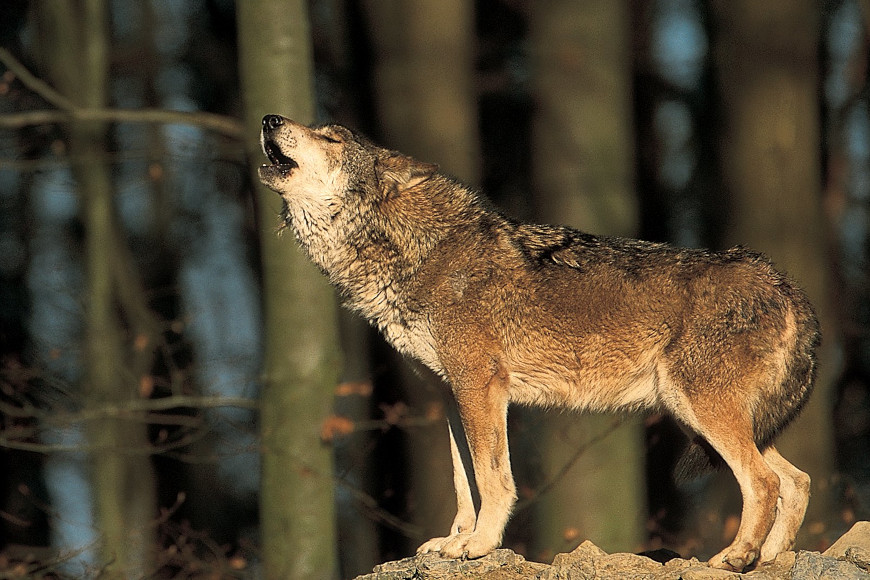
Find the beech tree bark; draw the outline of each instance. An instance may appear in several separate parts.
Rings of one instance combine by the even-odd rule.
[[[319,440],[321,423],[330,413],[340,368],[336,304],[332,289],[289,236],[280,238],[275,235],[281,203],[276,194],[257,184],[256,190],[262,259],[265,348],[261,400],[262,471],[260,521],[264,577],[268,579],[323,579],[337,576],[336,535],[331,450]],[[263,158],[258,139],[263,115],[277,113],[306,124],[315,121],[311,45],[306,1],[300,0],[246,0],[237,4],[241,79],[249,152],[253,165]]]
[[[125,300],[119,295],[124,267],[118,268],[127,256],[116,220],[111,169],[107,160],[107,126],[95,120],[70,123],[68,135],[70,157],[81,200],[81,217],[85,232],[85,262],[86,290],[83,400],[85,407],[97,409],[105,405],[121,403],[137,396],[137,376],[130,372],[131,351],[127,348],[117,305]],[[98,564],[102,566],[101,574],[110,578],[142,577],[154,572],[150,560],[153,553],[152,523],[157,516],[154,481],[145,424],[126,417],[108,417],[89,420],[85,426],[94,510],[94,522],[101,536]],[[103,0],[74,1],[59,0],[38,5],[39,25],[46,67],[53,83],[60,92],[78,107],[105,108],[108,100],[109,56],[108,8]],[[139,293],[133,298],[140,307],[144,304],[144,296]]]

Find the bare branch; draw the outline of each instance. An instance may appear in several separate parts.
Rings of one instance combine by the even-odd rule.
[[[93,121],[192,125],[211,130],[234,139],[242,140],[244,136],[244,127],[240,121],[231,117],[205,112],[174,111],[158,109],[98,109],[76,108],[68,111],[60,110],[39,110],[0,115],[0,128],[14,129],[28,126],[55,123],[66,123],[76,121]]]
[[[36,110],[0,115],[0,128],[14,129],[27,126],[78,121],[93,121],[195,125],[224,135],[234,139],[243,140],[245,132],[242,122],[232,117],[205,112],[174,111],[158,109],[123,109],[85,108],[79,107],[32,73],[5,48],[0,47],[0,61],[28,88],[42,97],[51,104],[56,106],[59,110]]]
[[[105,418],[120,417],[140,412],[163,411],[182,407],[199,408],[197,409],[231,407],[255,410],[260,409],[258,400],[239,397],[222,397],[172,395],[174,396],[150,399],[137,399],[91,407],[76,412],[64,413],[52,413],[51,418],[53,423],[73,422]]]
[[[260,409],[258,400],[239,397],[219,397],[174,395],[169,397],[150,399],[137,399],[112,404],[108,404],[73,412],[61,412],[44,410],[33,406],[18,407],[3,404],[2,412],[20,417],[32,417],[39,420],[41,425],[67,425],[84,421],[108,418],[126,417],[140,413],[169,410],[184,407],[201,409],[231,407],[254,410]],[[87,450],[89,446],[78,443],[70,445],[47,443],[33,440],[37,435],[35,426],[29,428],[0,430],[0,447],[44,454],[55,452],[74,452]],[[197,434],[187,434],[175,441],[160,443],[143,450],[131,450],[131,452],[162,453],[189,443]],[[165,416],[145,417],[150,422],[159,424],[163,422],[183,424],[194,429],[200,425],[178,421],[164,421]]]

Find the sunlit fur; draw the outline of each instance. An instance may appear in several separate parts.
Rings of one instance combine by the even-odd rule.
[[[741,524],[733,543],[710,560],[711,565],[738,571],[790,548],[804,516],[809,496],[809,477],[782,458],[773,446],[774,437],[798,414],[812,391],[819,324],[804,294],[761,255],[741,248],[717,253],[627,239],[600,237],[564,227],[518,223],[503,216],[473,190],[438,172],[435,166],[377,146],[342,126],[310,128],[276,116],[264,119],[263,147],[272,162],[259,168],[261,180],[285,200],[283,217],[312,261],[320,267],[342,295],[346,305],[373,323],[398,350],[423,362],[447,381],[459,412],[449,420],[458,511],[448,536],[424,542],[419,551],[439,551],[446,557],[479,557],[498,547],[516,495],[508,454],[506,416],[509,402],[600,411],[654,411],[671,413],[694,438],[682,464],[687,474],[718,459],[730,467],[738,481],[744,500]],[[473,487],[481,502],[475,509]]]

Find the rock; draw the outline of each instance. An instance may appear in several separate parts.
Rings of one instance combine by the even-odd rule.
[[[696,558],[692,558],[688,560],[680,558],[674,558],[663,565],[663,578],[681,578],[686,575],[690,576],[699,572],[712,570],[705,563],[700,561]]]
[[[742,576],[734,572],[712,568],[695,558],[688,560],[680,558],[675,558],[665,563],[662,570],[655,576],[656,580],[738,580]]]
[[[844,556],[844,559],[864,570],[870,571],[870,551],[858,546],[853,546],[846,549]]]
[[[528,561],[521,556],[508,549],[499,549],[479,559],[469,560],[445,559],[434,553],[423,554],[375,566],[373,573],[359,577],[355,580],[445,580],[457,578],[477,578],[489,580],[510,580],[522,578],[535,578],[547,565]]]
[[[757,569],[750,572],[744,575],[747,580],[768,580],[791,579],[791,572],[794,566],[796,559],[796,554],[792,550],[778,555],[773,562],[766,563],[759,565]]]
[[[823,553],[824,556],[828,556],[836,558],[841,558],[845,557],[847,549],[851,547],[857,547],[866,552],[870,552],[870,521],[859,521],[853,525],[851,529],[842,536]]]
[[[647,557],[659,563],[664,564],[671,560],[680,558],[679,554],[671,550],[664,548],[657,548],[659,549],[645,551],[638,554],[638,555]]]
[[[703,566],[704,567],[693,567],[682,571],[678,578],[681,580],[739,580],[742,575],[735,572]]]
[[[608,554],[590,541],[584,542],[570,553],[557,554],[551,565],[527,561],[521,556],[508,549],[500,549],[478,560],[457,560],[445,559],[436,554],[420,555],[376,566],[372,574],[360,576],[355,580],[441,580],[473,578],[483,580],[793,580],[870,580],[870,522],[858,522],[824,553],[804,551],[782,553],[772,562],[760,565],[756,570],[743,574],[711,568],[694,558],[685,560],[672,553],[649,553],[665,564],[644,555],[624,553]]]
[[[857,568],[868,576],[856,576],[870,578],[870,521],[861,521],[854,524],[851,529],[830,546],[821,556],[833,558]]]
[[[633,554],[621,553],[609,555],[589,541],[585,541],[572,552],[565,554],[558,554],[554,559],[552,566],[540,575],[540,580],[588,580],[599,579],[654,580],[663,567],[660,563],[646,557]]]
[[[795,564],[791,572],[791,580],[870,580],[870,573],[849,562],[814,552],[801,551],[797,554]]]
[[[570,553],[561,553],[556,555],[550,568],[542,573],[541,580],[571,580],[592,577],[596,569],[596,562],[608,554],[587,540]]]

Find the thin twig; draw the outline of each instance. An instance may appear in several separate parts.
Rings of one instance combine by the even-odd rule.
[[[62,110],[71,111],[77,108],[75,104],[60,93],[48,84],[29,71],[26,66],[13,56],[11,52],[7,49],[0,47],[0,61],[28,88],[42,97],[48,102]]]
[[[515,509],[517,511],[524,509],[538,500],[543,496],[550,492],[553,487],[562,479],[588,449],[604,440],[612,434],[623,425],[626,421],[625,417],[617,416],[605,430],[597,434],[582,444],[575,452],[551,478],[541,486],[537,488],[532,496],[525,498],[516,504]]]
[[[346,490],[362,509],[367,516],[381,524],[398,532],[408,538],[415,539],[419,539],[423,538],[423,531],[421,527],[410,522],[405,521],[379,506],[377,501],[374,497],[342,480],[337,478],[336,483]]]
[[[110,415],[123,412],[168,410],[179,407],[206,408],[234,407],[255,410],[259,410],[259,400],[241,397],[171,395],[173,396],[151,399],[137,399],[114,405],[107,405],[91,409],[96,412]]]

